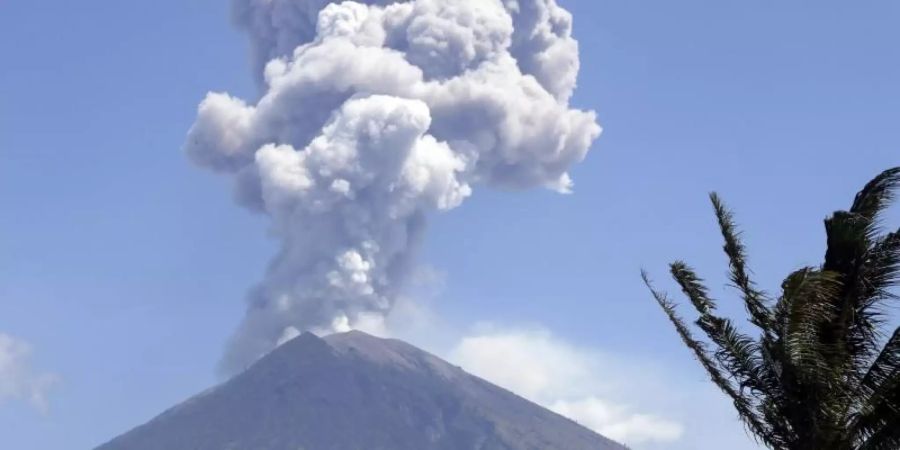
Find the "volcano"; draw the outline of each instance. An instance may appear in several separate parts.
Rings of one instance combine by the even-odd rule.
[[[407,343],[398,340],[377,338],[361,332],[355,331],[321,338],[307,332],[284,344],[235,377],[170,409],[147,423],[101,446],[95,450],[622,450],[626,448],[574,422],[475,376]]]

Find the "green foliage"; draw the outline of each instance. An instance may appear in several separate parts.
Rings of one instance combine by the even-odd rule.
[[[645,271],[642,278],[684,342],[710,376],[711,380],[732,400],[739,415],[756,438],[772,450],[900,450],[900,327],[888,337],[885,308],[898,299],[895,290],[900,281],[900,230],[884,234],[879,223],[880,214],[890,204],[900,185],[900,167],[883,172],[859,191],[849,211],[838,211],[825,221],[827,248],[822,266],[801,268],[787,276],[777,297],[769,296],[755,285],[746,266],[746,252],[732,214],[716,194],[710,196],[724,241],[724,249],[729,261],[729,280],[739,293],[756,335],[744,334],[731,320],[716,315],[716,302],[694,270],[681,260],[670,265],[671,274],[698,314],[695,325],[706,338],[695,337],[691,326],[677,313],[677,306],[665,293],[654,289]]]

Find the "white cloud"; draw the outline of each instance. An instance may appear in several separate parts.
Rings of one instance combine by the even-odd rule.
[[[636,369],[598,353],[578,348],[559,339],[544,330],[496,330],[488,329],[462,339],[450,353],[449,358],[468,371],[572,419],[612,439],[629,444],[656,443],[668,443],[678,440],[684,432],[681,423],[653,414],[634,411],[633,407],[614,395],[622,379],[631,378],[628,374]],[[631,384],[640,383],[639,378],[634,378]]]
[[[0,404],[10,400],[23,400],[29,403],[41,412],[47,412],[47,394],[49,390],[58,381],[58,377],[54,374],[38,372],[31,367],[31,358],[32,350],[30,345],[26,342],[0,332]]]
[[[610,438],[631,444],[642,444],[648,442],[670,442],[678,440],[682,435],[684,430],[681,424],[652,415],[632,412],[627,408],[597,397],[591,396],[574,400],[560,400],[548,405],[550,409],[564,416],[568,417],[601,434]]]

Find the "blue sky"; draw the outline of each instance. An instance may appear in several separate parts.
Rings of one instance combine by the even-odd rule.
[[[738,213],[759,282],[772,291],[792,268],[817,263],[823,251],[822,219],[831,211],[847,206],[858,188],[878,171],[900,163],[897,121],[900,116],[900,6],[892,2],[700,2],[560,0],[573,14],[583,62],[574,104],[597,111],[604,131],[586,161],[574,169],[575,195],[563,196],[547,191],[503,192],[482,189],[462,207],[433,218],[420,260],[441,274],[440,289],[429,293],[431,309],[448,328],[464,330],[486,321],[506,327],[542,327],[566,342],[635,360],[671,375],[672,392],[704,392],[705,379],[639,281],[639,268],[648,268],[665,288],[665,264],[680,257],[695,265],[716,287],[724,285],[725,265],[706,194],[717,189]],[[222,180],[191,166],[180,150],[199,101],[211,89],[253,98],[255,90],[244,38],[229,25],[227,5],[222,1],[91,2],[0,0],[0,331],[31,343],[34,368],[59,375],[44,415],[20,401],[0,402],[0,447],[28,450],[93,447],[217,381],[215,369],[226,341],[243,315],[243,295],[262,273],[275,244],[266,238],[266,222],[233,205]],[[683,442],[665,448],[701,449],[701,443],[744,442],[743,430],[726,417],[716,433],[687,423]],[[722,309],[739,315],[741,306],[723,296]],[[672,398],[664,409],[691,404],[691,398]],[[900,211],[893,209],[887,223],[900,224]]]

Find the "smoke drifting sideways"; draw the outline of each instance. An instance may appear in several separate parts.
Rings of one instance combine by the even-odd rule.
[[[566,171],[584,158],[600,131],[594,113],[568,107],[579,68],[578,44],[572,37],[572,16],[551,0],[434,0],[335,2],[323,0],[234,0],[235,23],[250,36],[253,62],[261,86],[261,97],[250,103],[221,92],[207,94],[184,148],[194,163],[233,178],[237,203],[272,218],[272,233],[282,244],[261,281],[249,294],[247,314],[229,345],[221,367],[226,374],[239,371],[281,343],[303,331],[321,333],[382,326],[414,268],[414,256],[430,213],[457,208],[478,184],[512,190],[543,187],[569,193],[572,183]]]

